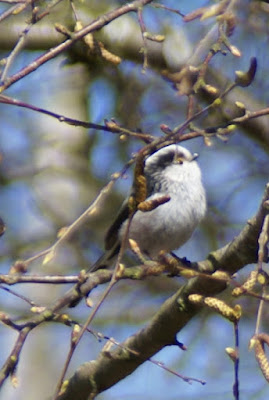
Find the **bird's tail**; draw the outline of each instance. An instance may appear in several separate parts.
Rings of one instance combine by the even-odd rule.
[[[121,244],[117,243],[116,244],[113,248],[108,251],[107,251],[102,255],[97,260],[89,269],[88,272],[94,272],[97,270],[102,268],[102,269],[111,267],[113,264],[117,255],[118,255],[120,249],[120,245]]]

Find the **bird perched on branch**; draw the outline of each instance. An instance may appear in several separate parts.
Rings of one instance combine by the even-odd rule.
[[[201,172],[196,160],[198,154],[191,154],[189,150],[181,146],[173,144],[162,148],[146,158],[144,166],[143,176],[145,181],[146,197],[144,203],[150,211],[142,211],[138,203],[138,208],[130,218],[130,196],[124,201],[118,215],[105,236],[105,252],[89,270],[93,271],[110,266],[117,255],[123,242],[129,247],[129,238],[135,241],[143,255],[156,259],[161,250],[169,252],[178,248],[189,240],[194,230],[204,217],[206,210],[206,197],[201,178]],[[134,180],[133,191],[136,185]]]

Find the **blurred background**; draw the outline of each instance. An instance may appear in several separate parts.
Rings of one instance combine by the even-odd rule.
[[[128,14],[115,20],[96,34],[108,49],[123,58],[122,64],[116,65],[88,55],[79,43],[11,86],[4,94],[22,101],[74,119],[104,124],[104,119],[115,118],[118,123],[127,128],[161,136],[160,124],[166,124],[172,129],[186,119],[187,101],[185,96],[179,96],[170,82],[162,78],[161,70],[178,71],[191,60],[199,65],[211,47],[208,41],[205,54],[199,43],[216,25],[215,17],[184,23],[181,16],[164,9],[148,6],[142,11],[148,32],[165,35],[164,43],[148,42],[150,67],[142,72],[143,59],[139,50],[143,44],[136,14]],[[18,259],[26,259],[55,243],[59,229],[72,223],[91,203],[114,172],[120,171],[132,154],[143,146],[143,142],[128,137],[123,140],[116,134],[68,125],[53,118],[27,109],[0,104],[0,215],[6,223],[6,233],[0,240],[0,274],[7,274],[11,265]],[[212,138],[208,147],[200,137],[182,144],[198,154],[208,198],[208,214],[190,241],[176,253],[193,261],[204,259],[209,252],[224,245],[238,234],[247,221],[258,209],[268,178],[269,120],[268,115],[238,127],[228,138]],[[189,348],[185,353],[173,347],[161,351],[154,358],[179,373],[207,381],[205,387],[195,382],[190,385],[149,362],[140,367],[135,373],[98,397],[105,399],[174,399],[232,399],[233,367],[223,349],[234,344],[233,325],[211,312],[203,311],[177,337]],[[251,86],[232,92],[224,105],[226,118],[233,114],[233,101],[240,100],[252,110],[264,109],[269,103],[268,50],[269,6],[265,1],[235,1],[236,28],[230,40],[241,51],[241,57],[217,54],[210,64],[214,84],[222,90],[234,79],[236,70],[248,71],[250,57],[256,57],[258,62],[257,74]],[[49,399],[53,393],[69,347],[71,328],[47,322],[34,330],[24,346],[17,371],[18,385],[15,389],[7,379],[0,395],[4,400]],[[123,281],[116,286],[95,319],[92,328],[121,341],[146,325],[162,303],[184,283],[184,279],[163,276],[142,281]],[[52,261],[44,266],[39,258],[30,265],[27,273],[42,275],[75,275],[95,261],[102,252],[104,236],[131,184],[132,169],[116,185],[97,215],[90,217],[58,251]],[[69,1],[34,3],[41,11],[52,4],[51,13],[31,28],[22,51],[14,58],[7,76],[13,74],[62,41],[63,35],[55,31],[54,24],[59,22],[70,29],[74,26],[74,15]],[[240,387],[242,399],[266,399],[269,394],[268,386],[257,366],[253,353],[248,351],[248,341],[254,332],[258,306],[257,299],[246,298],[235,301],[243,305],[243,317],[240,323]],[[11,4],[0,2],[0,57],[6,58],[14,47],[30,16],[29,9],[2,20],[1,16],[10,9]],[[65,285],[18,284],[10,289],[42,306],[49,306],[71,286]],[[95,18],[127,2],[85,0],[74,2],[79,19],[86,25]],[[0,289],[0,309],[19,322],[31,317],[29,304],[13,294]],[[69,377],[81,363],[95,358],[104,344],[89,334],[83,337],[67,372]],[[0,363],[4,362],[15,342],[16,332],[0,324]],[[166,1],[161,4],[186,14],[199,7],[207,7],[216,3],[209,1]],[[222,119],[217,110],[196,121],[194,125],[203,128],[216,125]],[[90,310],[82,303],[69,314],[79,322],[83,322]],[[105,288],[99,287],[90,295],[95,304]],[[243,279],[254,266],[249,266],[239,273],[238,280]],[[208,99],[202,96],[199,100],[199,107],[207,105]],[[221,296],[233,304],[227,292]],[[264,317],[264,331],[269,325]]]

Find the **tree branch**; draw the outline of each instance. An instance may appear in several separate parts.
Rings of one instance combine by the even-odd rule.
[[[226,289],[227,283],[218,279],[214,280],[204,275],[191,279],[165,302],[146,327],[124,341],[121,346],[110,352],[102,352],[96,360],[83,364],[70,379],[63,393],[59,396],[59,400],[85,400],[96,396],[130,374],[140,365],[166,346],[177,344],[176,335],[193,317],[200,310],[188,302],[188,296],[193,293],[198,293],[204,295],[215,295]],[[221,249],[211,253],[205,261],[198,263],[198,270],[213,273],[219,269],[232,274],[246,265],[257,261],[258,240],[265,216],[267,212],[264,203],[269,197],[269,185],[268,183],[259,209],[256,215],[247,224],[236,238]],[[86,283],[80,289],[86,293],[89,288]],[[137,356],[127,349],[131,349],[140,356]]]
[[[14,83],[23,78],[37,69],[43,64],[67,50],[77,41],[79,40],[89,33],[100,29],[110,23],[110,22],[123,15],[133,11],[137,11],[137,9],[152,2],[152,0],[137,0],[122,6],[103,15],[98,18],[91,23],[80,30],[74,33],[72,33],[72,37],[69,38],[42,55],[16,73],[6,79],[0,86],[1,93]]]

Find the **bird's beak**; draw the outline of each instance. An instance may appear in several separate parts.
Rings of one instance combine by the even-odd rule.
[[[194,153],[192,159],[192,161],[196,160],[199,156],[199,154],[198,153]]]

